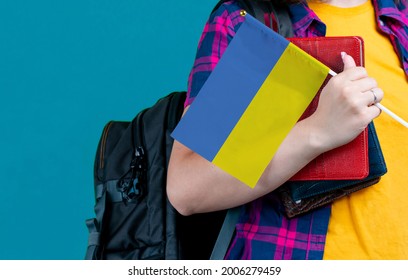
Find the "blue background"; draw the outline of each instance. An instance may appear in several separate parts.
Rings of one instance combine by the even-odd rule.
[[[37,0],[0,0],[0,187],[0,259],[55,259],[60,260],[83,259],[87,243],[87,231],[84,220],[93,216],[93,162],[98,141],[105,123],[112,119],[119,120],[130,120],[141,109],[151,105],[160,97],[172,91],[186,89],[188,75],[192,65],[199,37],[205,22],[216,0],[164,0],[160,1],[138,0]]]

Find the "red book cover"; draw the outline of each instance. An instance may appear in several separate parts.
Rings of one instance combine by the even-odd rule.
[[[368,151],[368,131],[367,127],[363,132],[352,141],[345,145],[322,154],[312,161],[290,179],[291,181],[308,180],[347,180],[362,179],[368,176],[369,172]],[[354,36],[346,37],[326,37],[304,38],[290,38],[289,40],[293,43],[326,65],[335,72],[339,73],[343,71],[343,64],[340,53],[343,51],[353,57],[357,66],[364,66],[364,45],[361,37]],[[320,90],[300,119],[310,116],[316,110],[320,94]],[[329,75],[322,87],[322,89],[331,77]]]

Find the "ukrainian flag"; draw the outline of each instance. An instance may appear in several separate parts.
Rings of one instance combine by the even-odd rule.
[[[299,119],[318,91],[328,74],[330,69],[281,36],[264,25],[251,16],[247,14],[245,19],[215,68],[200,91],[193,103],[172,134],[174,138],[225,171],[251,187],[254,187],[284,139]]]

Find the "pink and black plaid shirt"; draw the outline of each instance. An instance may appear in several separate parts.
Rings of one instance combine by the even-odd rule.
[[[227,259],[322,259],[330,215],[331,207],[326,206],[299,217],[289,219],[285,217],[282,205],[277,195],[272,193],[243,206],[241,216],[236,228],[236,234],[226,256]],[[239,15],[241,8],[233,0],[223,4],[210,17],[204,28],[198,47],[196,58],[188,82],[188,91],[185,106],[190,105],[214,68],[241,24],[245,18]],[[374,2],[377,19],[378,27],[388,35],[401,60],[401,64],[408,76],[408,15],[407,0],[400,0],[397,7],[392,0],[378,0]],[[325,26],[309,8],[305,3],[290,5],[290,13],[292,20],[295,37],[308,37],[325,36]]]

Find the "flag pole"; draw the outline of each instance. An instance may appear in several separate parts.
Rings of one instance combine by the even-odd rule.
[[[407,128],[408,128],[408,123],[397,115],[385,107],[381,104],[379,103],[375,103],[374,105],[386,113],[401,124]]]

